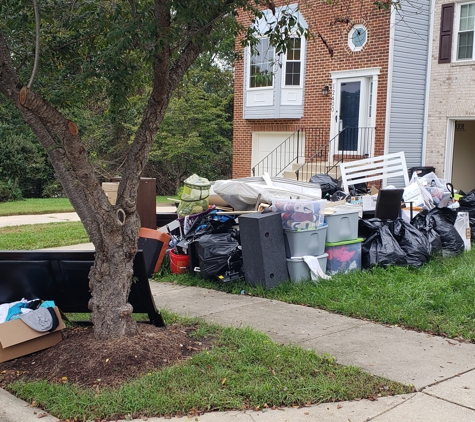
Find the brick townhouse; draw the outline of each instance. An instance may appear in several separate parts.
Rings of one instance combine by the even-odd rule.
[[[459,1],[435,0],[433,4],[433,25],[431,49],[430,88],[429,95],[426,160],[436,167],[437,172],[452,183],[456,189],[468,192],[475,188],[475,50],[474,38],[475,24],[475,1]]]
[[[427,122],[426,98],[428,89],[427,74],[429,61],[430,1],[406,2],[401,10],[386,10],[375,7],[372,0],[337,2],[332,5],[306,1],[296,2],[276,1],[275,15],[270,9],[265,11],[267,19],[262,19],[256,24],[264,26],[288,6],[296,11],[301,25],[308,28],[315,38],[307,40],[296,36],[287,54],[277,57],[266,38],[261,39],[256,51],[241,47],[240,40],[236,40],[236,49],[242,53],[242,60],[236,61],[233,155],[233,177],[246,177],[268,171],[272,176],[284,174],[284,170],[293,171],[316,153],[321,154],[313,159],[330,163],[349,156],[354,158],[379,155],[405,150],[408,167],[425,165],[425,129]],[[249,17],[243,12],[238,16],[245,25],[252,25]],[[274,151],[274,157],[266,168],[259,166]]]

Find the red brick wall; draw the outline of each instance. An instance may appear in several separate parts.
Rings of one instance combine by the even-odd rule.
[[[377,98],[375,144],[375,155],[384,155],[384,135],[386,102],[390,22],[390,15],[388,11],[379,11],[373,5],[373,0],[356,1],[346,0],[334,6],[323,5],[318,2],[301,1],[301,12],[316,39],[307,41],[304,105],[304,117],[296,120],[283,119],[243,120],[243,88],[244,60],[237,60],[235,67],[234,131],[233,138],[233,177],[249,177],[251,167],[252,131],[294,131],[301,127],[330,127],[331,93],[326,97],[321,94],[322,86],[332,85],[330,72],[354,69],[380,67]],[[348,48],[347,35],[350,28],[357,23],[364,23],[368,31],[368,40],[361,52],[353,52]],[[318,34],[319,32],[333,51],[333,57]],[[249,19],[242,13],[239,17],[243,23],[249,24]],[[241,52],[240,40],[236,40],[236,49]],[[285,0],[275,1],[277,6],[285,4]],[[339,20],[349,19],[352,23],[339,23]]]

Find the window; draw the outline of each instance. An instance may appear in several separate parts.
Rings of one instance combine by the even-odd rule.
[[[364,25],[358,24],[352,27],[348,34],[348,44],[351,50],[356,52],[361,50],[367,42],[367,30]]]
[[[457,60],[469,59],[473,59],[474,41],[474,33],[475,11],[475,3],[470,3],[468,4],[462,4],[460,7],[460,14],[458,34],[457,56]]]
[[[249,88],[273,87],[273,75],[274,53],[274,48],[271,46],[268,38],[262,38],[259,42],[251,56],[250,61],[250,65]]]
[[[287,53],[285,68],[285,86],[300,86],[301,78],[302,42],[301,38],[293,38],[291,41],[291,45]]]

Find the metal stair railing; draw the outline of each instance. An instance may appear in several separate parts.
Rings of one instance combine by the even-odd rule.
[[[301,139],[301,128],[291,135],[254,166],[252,169],[252,176],[259,176],[267,173],[272,177],[278,176],[293,163],[298,163],[299,157],[305,157],[305,146]]]
[[[346,127],[319,149],[298,168],[295,172],[297,180],[301,180],[304,175],[313,174],[329,174],[333,172],[333,177],[337,179],[340,177],[339,172],[339,164],[346,161],[352,161],[372,157],[374,152],[374,137],[375,127]],[[346,149],[349,145],[352,149]]]

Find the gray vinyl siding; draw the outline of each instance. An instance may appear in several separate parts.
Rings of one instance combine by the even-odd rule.
[[[393,66],[390,108],[388,153],[393,153],[404,150],[408,168],[421,166],[422,162],[424,136],[427,72],[430,29],[430,0],[422,0],[415,2],[404,2],[401,10],[393,12],[397,14],[394,37]]]

